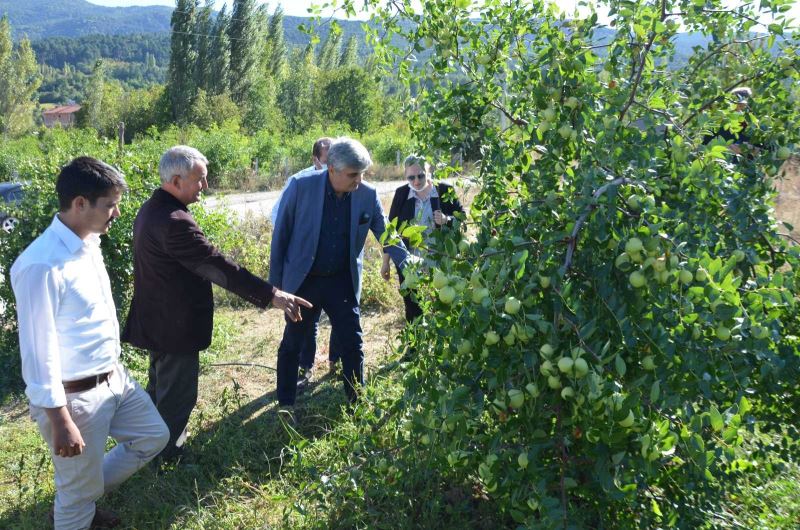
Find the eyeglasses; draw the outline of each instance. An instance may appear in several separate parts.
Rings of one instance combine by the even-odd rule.
[[[407,180],[412,181],[416,179],[421,180],[425,180],[427,176],[426,173],[419,173],[421,174],[413,175],[409,175],[407,176]]]

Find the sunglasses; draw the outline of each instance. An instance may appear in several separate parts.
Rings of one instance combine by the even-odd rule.
[[[425,180],[427,176],[426,173],[419,173],[421,174],[413,175],[409,175],[407,176],[407,180],[412,181],[416,179],[421,180]]]

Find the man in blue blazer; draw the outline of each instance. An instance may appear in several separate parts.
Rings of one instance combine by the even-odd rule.
[[[385,231],[386,221],[376,190],[361,179],[372,162],[367,148],[351,138],[340,138],[333,142],[328,153],[328,168],[293,180],[283,194],[272,238],[269,281],[280,289],[304,298],[314,306],[310,309],[302,308],[302,320],[295,322],[287,320],[283,338],[278,351],[277,374],[277,393],[280,406],[293,406],[296,396],[299,353],[320,310],[325,310],[339,336],[345,391],[349,401],[356,399],[355,383],[363,384],[363,355],[359,305],[363,264],[363,248],[369,230],[378,240]],[[384,249],[401,270],[410,256],[403,243]]]

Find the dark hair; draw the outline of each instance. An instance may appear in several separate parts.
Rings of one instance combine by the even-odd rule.
[[[97,199],[109,194],[110,190],[116,190],[123,191],[127,190],[127,185],[123,177],[116,169],[102,161],[90,157],[83,156],[74,159],[62,168],[57,178],[56,189],[59,201],[60,211],[67,211],[76,197],[81,196],[89,200],[90,205],[94,206]]]
[[[332,138],[326,137],[321,137],[313,143],[312,151],[312,155],[318,158],[320,158],[322,154],[323,150],[327,150],[331,147]]]

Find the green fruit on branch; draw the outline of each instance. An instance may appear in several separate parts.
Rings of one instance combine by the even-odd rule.
[[[485,340],[485,345],[490,346],[497,344],[500,340],[500,336],[494,331],[489,331],[484,334]]]
[[[551,345],[547,343],[546,343],[540,347],[540,354],[547,358],[551,357],[555,351],[554,347]]]
[[[550,375],[547,379],[548,384],[549,388],[554,389],[559,389],[563,386],[559,377],[554,375]]]
[[[507,298],[504,305],[504,309],[507,314],[512,315],[517,314],[520,310],[522,305],[520,301],[516,298],[512,296],[512,297]]]
[[[440,289],[438,295],[441,302],[448,305],[452,303],[455,299],[456,295],[456,290],[452,287],[446,285]]]
[[[731,335],[731,330],[723,325],[719,325],[715,331],[716,336],[719,340],[726,341],[730,339]]]
[[[518,463],[520,469],[525,469],[529,466],[529,461],[527,452],[521,452],[517,459]]]
[[[528,393],[533,397],[535,398],[539,396],[540,392],[537,385],[533,383],[528,383],[525,388]]]
[[[694,278],[693,274],[689,271],[685,269],[681,270],[679,274],[679,279],[682,284],[687,285],[691,284]]]
[[[508,392],[509,404],[512,409],[519,409],[523,405],[524,401],[524,393],[517,389],[510,389]]]
[[[574,373],[577,378],[581,378],[588,374],[589,369],[587,361],[582,358],[577,358],[579,359],[575,359],[573,369]]]
[[[473,347],[472,342],[468,339],[463,339],[459,344],[457,350],[459,355],[465,355],[471,352]]]
[[[627,416],[622,420],[618,422],[621,427],[627,428],[631,427],[634,423],[635,418],[633,412],[629,411]]]
[[[650,371],[655,370],[656,366],[654,361],[654,357],[650,355],[648,355],[642,359],[642,365],[644,369]]]
[[[433,286],[438,289],[440,289],[449,283],[449,279],[447,275],[442,271],[438,269],[434,271],[433,278]]]
[[[574,364],[574,360],[570,357],[561,357],[558,362],[558,367],[560,372],[567,374],[572,372]]]
[[[633,237],[628,240],[625,245],[625,251],[632,257],[642,251],[644,247],[642,241],[638,237]]]
[[[574,389],[570,386],[565,386],[561,391],[561,397],[566,400],[574,397],[575,393]]]
[[[480,287],[472,291],[472,299],[473,303],[477,304],[481,304],[483,300],[489,297],[489,289],[484,287]]]
[[[630,284],[635,288],[639,288],[643,287],[646,283],[646,279],[644,274],[640,271],[635,271],[630,274],[629,279]]]
[[[543,375],[547,376],[552,374],[553,372],[554,366],[550,360],[546,360],[541,363],[540,367],[540,371]]]

